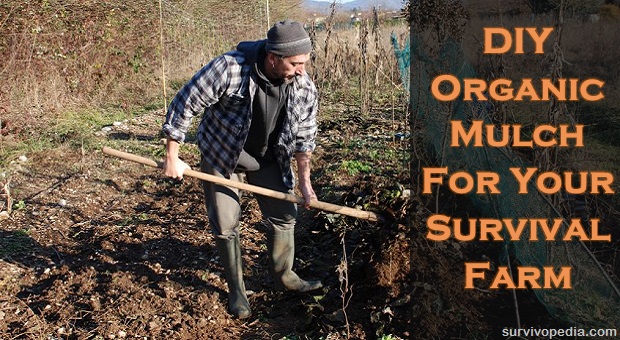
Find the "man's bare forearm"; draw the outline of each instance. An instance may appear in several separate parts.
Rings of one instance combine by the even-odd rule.
[[[299,152],[295,154],[296,163],[297,161],[298,178],[300,185],[303,183],[310,183],[311,165],[311,160],[312,152]]]
[[[309,209],[310,202],[318,199],[312,187],[310,176],[311,170],[311,152],[300,152],[295,154],[295,158],[297,163],[298,172],[299,188],[304,198],[305,202],[305,207]]]
[[[180,143],[172,138],[168,137],[166,141],[166,159],[169,160],[174,160],[178,158],[179,158],[179,151]]]

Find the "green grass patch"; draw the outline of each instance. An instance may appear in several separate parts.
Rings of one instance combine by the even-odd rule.
[[[20,230],[9,232],[8,233],[4,232],[2,237],[0,237],[0,258],[10,257],[24,253],[31,249],[34,243],[33,242],[29,235],[29,231],[25,229],[20,229]]]
[[[63,143],[65,142],[82,144],[91,140],[95,132],[105,126],[111,125],[116,121],[122,121],[131,118],[129,114],[121,110],[108,110],[104,111],[98,110],[90,110],[86,111],[69,111],[62,114],[50,128],[47,133],[54,137],[55,141]]]
[[[367,163],[361,161],[355,160],[346,160],[341,163],[340,168],[341,169],[347,172],[349,175],[354,176],[360,173],[370,173],[372,169],[371,165]]]
[[[3,143],[0,149],[0,171],[5,172],[10,166],[11,162],[15,161],[22,155],[26,155],[39,152],[53,148],[54,145],[51,139],[42,135],[37,136],[37,137],[26,140],[22,140],[14,142]]]
[[[106,126],[111,126],[114,122],[127,120],[153,111],[154,108],[162,108],[162,103],[155,102],[140,108],[134,109],[130,113],[120,107],[108,107],[99,109],[71,110],[50,118],[50,120],[43,129],[28,135],[15,135],[13,139],[3,141],[0,145],[0,172],[11,170],[10,164],[22,155],[28,156],[63,146],[73,148],[80,148],[88,152],[95,150],[100,150],[103,146],[107,146],[125,151],[135,152],[147,157],[162,158],[165,152],[163,145],[158,146],[131,139],[105,139],[96,133]]]

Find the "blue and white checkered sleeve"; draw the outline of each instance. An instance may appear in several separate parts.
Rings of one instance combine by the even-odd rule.
[[[301,120],[296,138],[295,152],[312,152],[315,148],[315,140],[318,128],[316,118],[318,110],[318,94],[315,87],[311,86],[307,91],[305,107],[304,114],[301,118]]]
[[[206,108],[219,101],[219,99],[226,90],[229,80],[229,78],[226,56],[220,56],[213,60],[196,73],[188,83],[178,92],[168,108],[166,119],[163,125],[163,131],[165,135],[180,142],[184,141],[187,130],[188,130],[194,116],[202,114]]]

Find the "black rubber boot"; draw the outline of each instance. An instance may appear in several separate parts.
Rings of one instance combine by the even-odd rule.
[[[229,310],[232,315],[240,319],[251,317],[251,309],[247,297],[243,278],[241,253],[238,234],[233,239],[222,239],[216,238],[216,243],[220,256],[221,263],[224,268],[226,280],[229,290]]]
[[[286,290],[300,292],[306,292],[318,289],[323,287],[321,281],[306,281],[298,277],[296,273],[292,271],[294,259],[294,229],[283,230],[270,223],[271,227],[267,237],[267,245],[269,253],[269,258],[270,266],[276,290]]]

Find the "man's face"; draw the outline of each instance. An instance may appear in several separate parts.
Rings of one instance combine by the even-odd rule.
[[[286,57],[274,56],[273,71],[274,76],[278,79],[280,79],[287,83],[291,83],[296,76],[303,75],[305,72],[305,66],[306,62],[310,59],[310,54],[302,54],[300,55],[290,56]]]

